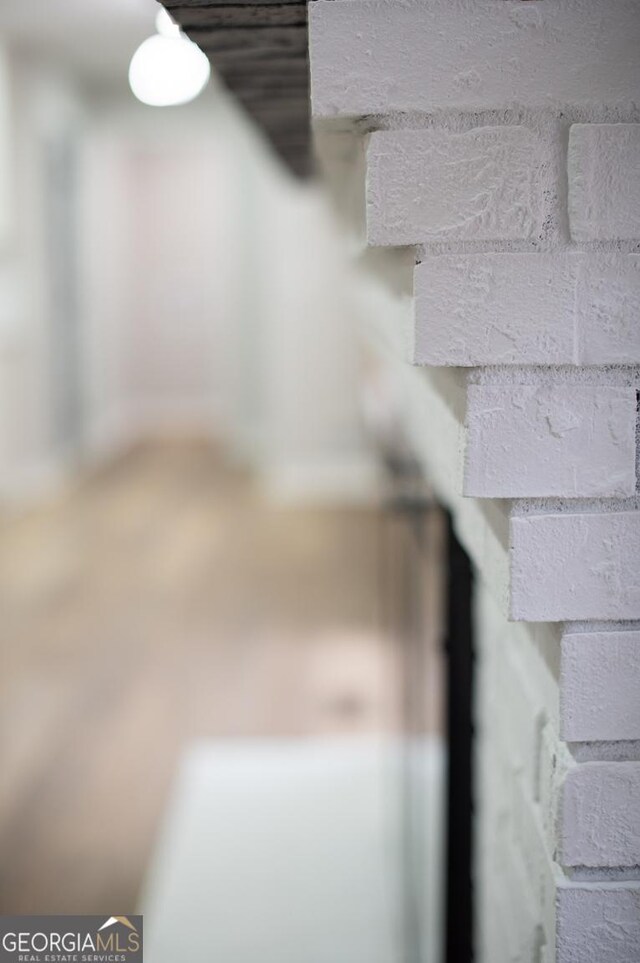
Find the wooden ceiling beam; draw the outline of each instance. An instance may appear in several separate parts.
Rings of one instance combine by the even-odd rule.
[[[299,0],[163,0],[164,5],[185,32],[208,56],[215,70],[263,130],[279,155],[294,173],[306,177],[311,171],[309,85],[307,16],[306,3]]]

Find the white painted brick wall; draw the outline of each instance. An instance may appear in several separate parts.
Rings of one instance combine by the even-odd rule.
[[[640,867],[640,763],[625,760],[625,762],[587,762],[574,767],[565,778],[561,811],[561,862],[568,867]]]
[[[480,740],[477,768],[476,805],[483,829],[478,839],[478,864],[477,889],[487,895],[485,913],[493,914],[501,906],[508,911],[508,924],[487,918],[479,920],[479,929],[485,948],[483,959],[495,963],[510,959],[537,960],[537,956],[526,955],[546,944],[553,944],[556,886],[552,857],[554,843],[547,844],[541,808],[536,798],[536,787],[539,777],[536,757],[542,729],[541,721],[550,714],[538,686],[540,654],[534,632],[527,626],[509,624],[483,585],[478,585],[475,602],[476,622],[479,639],[478,668],[480,682],[476,725]],[[554,682],[557,700],[557,677]]]
[[[540,818],[540,808],[528,797],[520,780],[516,778],[512,782],[513,797],[512,801],[513,831],[512,844],[517,847],[518,861],[522,861],[529,892],[529,906],[533,911],[534,918],[542,923],[546,932],[551,936],[554,917],[556,885],[553,863],[547,848]]]
[[[556,963],[637,963],[640,958],[640,886],[637,882],[619,883],[593,882],[580,885],[567,885],[559,888],[557,902],[557,946]]]
[[[318,0],[310,5],[313,111],[331,128],[330,118],[354,118],[353,130],[366,140],[366,184],[362,181],[369,244],[379,247],[415,246],[415,303],[408,348],[411,362],[442,369],[398,374],[406,400],[406,430],[421,463],[454,515],[458,532],[479,571],[477,626],[479,657],[476,875],[481,963],[630,963],[640,958],[640,625],[620,621],[640,619],[640,508],[637,497],[636,392],[640,386],[640,1],[632,0]],[[405,325],[392,318],[388,343],[396,345]],[[464,500],[458,495],[465,434]],[[504,592],[507,559],[510,564],[510,592]]]
[[[567,772],[573,764],[571,757],[564,746],[559,743],[557,732],[550,724],[545,724],[540,733],[538,748],[538,756],[536,796],[546,847],[552,858],[556,859],[558,854],[558,813],[564,779]]]
[[[470,385],[468,389],[467,440],[464,494],[477,497],[594,496],[629,496],[634,494],[636,485],[635,461],[636,393],[633,388],[597,386],[515,384],[516,385]]]
[[[640,740],[640,630],[603,630],[564,632],[561,644],[561,737],[570,742]]]
[[[516,619],[536,621],[586,620],[591,619],[639,619],[640,613],[640,511],[617,511],[604,513],[594,512],[534,514],[513,517],[511,521],[511,616]]]
[[[516,732],[523,731],[520,719],[540,713],[530,694],[522,698],[519,664],[528,668],[529,679],[535,680],[539,655],[536,635],[531,626],[508,624],[482,586],[478,587],[476,603],[480,651],[478,656],[480,681],[477,725],[481,743],[478,761],[476,800],[481,819],[476,885],[482,889],[479,929],[482,946],[480,958],[488,963],[539,958],[527,955],[532,947],[561,963],[637,960],[640,882],[571,881],[551,860],[560,846],[564,865],[610,872],[612,868],[634,867],[638,850],[637,763],[592,763],[568,765],[557,757],[563,753],[549,723],[541,731],[538,793],[524,776],[532,750],[529,735],[519,740]],[[598,922],[585,943],[583,933],[593,913]],[[522,704],[517,712],[508,703],[508,692]],[[508,912],[509,924],[486,916]],[[566,772],[564,794],[556,793]],[[559,940],[553,955],[557,917]],[[603,917],[613,920],[610,928],[602,925]],[[523,758],[517,762],[518,745]],[[622,785],[614,778],[621,772]],[[510,657],[514,648],[518,659]]]
[[[369,244],[395,246],[415,244],[430,240],[523,240],[539,237],[545,213],[544,193],[549,183],[543,146],[536,133],[522,126],[486,126],[459,133],[434,129],[381,131],[371,135],[367,151],[367,239]]]
[[[496,710],[496,719],[499,725],[500,752],[506,755],[512,773],[521,775],[523,779],[529,795],[533,798],[537,779],[537,755],[539,735],[544,715],[536,697],[536,693],[530,690],[525,679],[518,671],[509,657],[508,644],[500,651],[494,667],[494,698],[499,701]]]
[[[416,364],[469,366],[495,364],[552,365],[640,364],[640,255],[604,254],[563,251],[555,253],[493,253],[424,256],[414,271],[415,292],[414,351],[412,359]]]
[[[468,255],[438,255],[424,258],[416,267],[414,275],[416,306],[415,363],[432,365],[529,364],[572,364],[574,359],[574,312],[579,256],[573,253],[564,255],[509,253],[489,253]]]
[[[570,128],[568,158],[569,208],[571,235],[577,241],[633,240],[640,237],[640,124],[582,124],[574,125]]]
[[[635,0],[542,0],[533,4],[516,0],[350,0],[319,0],[310,4],[310,30],[312,105],[316,117],[360,117],[404,111],[438,112],[444,110],[469,112],[513,107],[562,109],[567,104],[583,107],[634,104],[640,80],[640,24]]]
[[[593,259],[586,257],[581,264],[576,299],[576,362],[585,365],[620,364],[625,365],[640,364],[640,271],[640,255],[611,255]]]

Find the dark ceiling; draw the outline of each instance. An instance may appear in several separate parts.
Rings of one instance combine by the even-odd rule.
[[[163,4],[189,37],[207,54],[216,71],[262,129],[279,155],[292,171],[301,176],[309,175],[311,166],[308,46],[306,1],[302,0],[163,0]]]

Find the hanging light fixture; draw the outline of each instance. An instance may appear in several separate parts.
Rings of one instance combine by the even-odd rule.
[[[179,37],[183,36],[179,25],[172,18],[164,7],[160,7],[155,19],[155,25],[157,33],[166,37]]]
[[[155,106],[174,106],[188,103],[196,98],[207,85],[210,75],[210,65],[207,57],[195,44],[186,37],[165,10],[161,8],[156,18],[157,33],[143,42],[134,53],[129,68],[129,84],[136,98],[146,105]]]

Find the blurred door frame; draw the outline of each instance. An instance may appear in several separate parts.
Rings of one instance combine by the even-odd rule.
[[[55,449],[71,459],[79,455],[83,438],[83,414],[81,322],[79,309],[78,192],[78,164],[76,140],[71,130],[46,137],[43,146],[43,167],[45,215],[45,240],[47,261],[51,348],[52,438]]]
[[[419,465],[411,457],[384,459],[391,490],[383,508],[383,536],[381,542],[381,596],[384,600],[383,625],[400,644],[402,665],[403,759],[401,778],[401,853],[403,889],[403,963],[471,963],[473,956],[472,832],[474,644],[472,608],[473,596],[473,568],[466,552],[458,540],[450,513],[440,506],[428,486]],[[433,645],[433,620],[442,654],[445,703],[442,721],[444,750],[444,777],[441,793],[442,820],[433,817],[426,807],[438,805],[432,788],[425,783],[434,775],[419,757],[428,729],[428,672],[435,669],[427,648]],[[437,605],[439,612],[429,611],[426,582],[438,565],[444,570]],[[442,825],[441,852],[426,825]],[[434,545],[434,516],[443,523],[444,537]],[[442,891],[435,894],[428,892],[434,884]],[[425,858],[433,864],[425,867]]]

